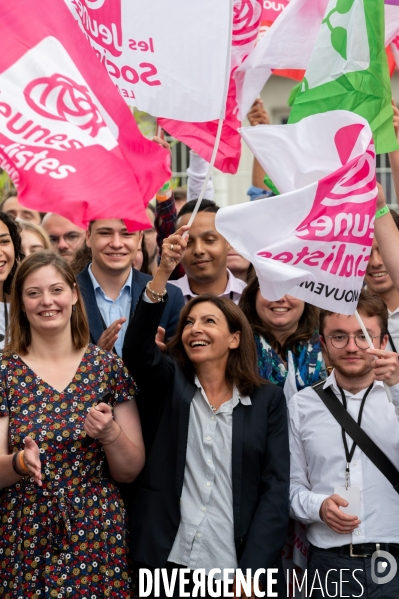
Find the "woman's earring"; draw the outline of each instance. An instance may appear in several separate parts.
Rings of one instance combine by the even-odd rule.
[[[73,305],[72,310],[74,313],[76,310],[76,305]]]

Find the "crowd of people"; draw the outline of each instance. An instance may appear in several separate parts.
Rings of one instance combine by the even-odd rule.
[[[181,596],[179,586],[170,595],[167,583],[177,571],[188,571],[187,593],[196,589],[199,569],[220,578],[230,569],[229,593],[251,599],[268,589],[267,569],[275,569],[276,577],[271,596],[290,597],[300,590],[310,597],[340,596],[398,598],[399,526],[396,522],[399,487],[399,214],[389,210],[375,220],[375,237],[358,308],[374,346],[371,350],[356,318],[318,309],[288,294],[276,302],[262,297],[255,269],[228,244],[215,227],[216,206],[210,185],[192,224],[188,225],[206,170],[202,159],[191,152],[188,189],[173,191],[168,181],[147,209],[151,229],[131,233],[120,219],[93,220],[85,232],[60,214],[43,213],[23,207],[14,191],[1,204],[0,229],[0,599],[140,597],[140,570],[164,569],[166,575],[151,596]],[[286,545],[299,526],[306,527],[305,553],[308,567],[300,571],[294,558],[288,568]],[[354,441],[336,414],[337,404],[354,426],[374,442],[385,460]],[[379,550],[391,556],[389,580],[382,586],[373,574],[373,557]],[[270,195],[260,165],[255,161],[251,200]],[[258,100],[249,114],[251,124],[268,123],[267,114]],[[236,582],[234,570],[250,571],[252,581],[249,589]],[[391,155],[396,194],[399,198],[399,155]],[[379,187],[378,210],[385,206],[384,191]],[[206,596],[218,596],[211,584]],[[389,387],[393,402],[388,402],[385,387]],[[395,128],[399,113],[395,107]]]

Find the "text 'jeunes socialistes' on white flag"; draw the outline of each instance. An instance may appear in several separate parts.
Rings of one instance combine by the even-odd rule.
[[[258,275],[262,296],[275,302],[287,293],[320,307],[344,314],[353,314],[356,308],[372,244],[377,191],[375,169],[375,153],[370,127],[365,119],[347,111],[333,111],[308,117],[293,125],[248,127],[239,131],[282,195],[221,209],[216,216],[216,228],[239,253],[252,262]]]

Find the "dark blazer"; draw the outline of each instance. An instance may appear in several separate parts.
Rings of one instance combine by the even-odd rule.
[[[189,381],[174,359],[160,352],[153,340],[166,305],[162,303],[150,304],[141,300],[127,330],[122,359],[139,386],[138,403],[146,449],[147,461],[138,483],[138,489],[129,513],[131,533],[131,556],[136,561],[153,568],[164,567],[177,534],[180,520],[180,500],[183,485],[191,401],[196,391],[195,385]],[[233,412],[232,473],[234,524],[234,536],[239,567],[245,570],[271,567],[278,561],[280,552],[285,543],[289,516],[288,498],[289,490],[289,452],[286,402],[283,392],[280,388],[271,384],[264,384],[251,395],[252,406],[237,405]]]
[[[77,279],[83,298],[88,316],[91,340],[95,345],[105,329],[97,303],[93,284],[89,274],[87,265],[83,271],[77,275]],[[179,318],[180,312],[184,304],[184,299],[181,291],[178,287],[168,284],[167,287],[169,299],[168,305],[163,315],[160,325],[166,329],[166,338],[170,338],[175,332]],[[133,268],[132,288],[131,289],[132,299],[130,313],[130,319],[133,314],[138,301],[147,283],[152,277],[141,272]]]

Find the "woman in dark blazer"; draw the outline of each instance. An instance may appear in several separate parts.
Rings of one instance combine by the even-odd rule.
[[[147,455],[147,461],[139,481],[130,511],[131,553],[133,560],[148,568],[169,568],[181,566],[192,570],[203,567],[207,575],[212,568],[250,569],[254,578],[257,570],[271,568],[276,564],[285,541],[288,521],[289,455],[285,397],[281,389],[264,381],[257,374],[256,352],[252,331],[243,313],[231,300],[210,295],[197,296],[183,308],[176,334],[168,345],[169,353],[161,352],[154,339],[167,301],[165,286],[169,276],[181,259],[187,243],[183,236],[188,227],[183,227],[164,241],[161,263],[153,280],[148,284],[126,333],[123,360],[139,386],[138,403]],[[266,590],[266,574],[261,574],[259,579]]]

